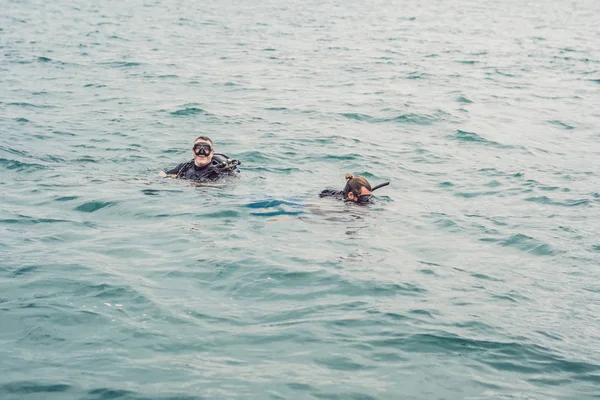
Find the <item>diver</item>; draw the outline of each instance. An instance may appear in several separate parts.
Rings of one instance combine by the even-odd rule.
[[[340,191],[332,190],[323,190],[319,195],[321,198],[326,197],[332,197],[346,201],[351,201],[360,204],[372,203],[372,192],[382,187],[389,185],[390,182],[386,182],[378,185],[372,188],[369,182],[363,177],[358,175],[354,176],[348,172],[345,176],[346,182],[344,189]]]
[[[163,177],[170,176],[174,178],[188,179],[202,182],[211,181],[215,181],[227,176],[232,176],[239,172],[238,166],[242,163],[223,154],[214,152],[214,146],[212,140],[205,136],[199,136],[194,142],[192,150],[194,155],[193,159],[187,162],[182,163],[167,171],[160,171],[159,176]]]

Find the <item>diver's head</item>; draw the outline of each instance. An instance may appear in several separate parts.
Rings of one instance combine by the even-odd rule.
[[[360,176],[354,176],[348,172],[345,176],[346,181],[346,185],[343,191],[344,199],[346,199],[357,203],[362,202],[368,201],[372,193],[371,185],[369,183],[364,177]]]
[[[200,136],[194,140],[194,144],[192,149],[194,156],[194,164],[198,167],[202,167],[207,165],[211,163],[214,153],[213,141],[209,138],[204,136]]]

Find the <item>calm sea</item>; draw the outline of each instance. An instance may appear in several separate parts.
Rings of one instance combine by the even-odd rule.
[[[0,0],[0,400],[218,399],[600,399],[600,3],[595,0],[417,1],[367,0],[247,1],[134,0],[130,1]],[[191,144],[198,135],[211,136],[218,150],[242,161],[240,177],[215,187],[196,186],[184,181],[158,178],[157,171],[191,159]],[[391,181],[369,208],[317,197],[322,188],[343,188],[345,172],[364,175],[374,184]]]

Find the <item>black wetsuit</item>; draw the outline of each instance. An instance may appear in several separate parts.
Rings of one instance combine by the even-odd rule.
[[[236,166],[240,164],[240,161],[230,159],[226,156],[222,154],[214,154],[213,158],[210,164],[202,167],[198,167],[194,164],[193,160],[188,162],[182,163],[171,169],[166,172],[167,175],[174,175],[178,178],[199,181],[215,181],[228,176],[232,176],[239,172]]]
[[[321,198],[326,197],[333,197],[337,199],[344,199],[344,193],[343,191],[331,190],[323,190],[319,195]]]
[[[323,190],[319,195],[321,198],[326,197],[330,197],[341,200],[349,201],[345,195],[345,193],[342,189],[341,191],[337,190]],[[366,204],[373,203],[373,197],[370,195],[362,195],[358,197],[358,204]]]

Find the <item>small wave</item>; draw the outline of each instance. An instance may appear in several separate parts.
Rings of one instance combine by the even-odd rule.
[[[575,127],[558,120],[552,120],[548,122],[554,125],[556,125],[567,130],[571,130],[576,128]]]
[[[561,189],[560,187],[556,186],[539,186],[538,189],[544,191],[555,191]],[[569,191],[569,189],[567,188],[563,188],[563,191]]]
[[[64,163],[65,161],[66,160],[62,158],[57,156],[49,155],[47,155],[39,158],[40,160],[52,163]]]
[[[64,136],[68,136],[73,137],[77,136],[76,134],[69,132],[63,131],[59,131],[55,130],[57,131],[52,131],[52,133],[57,135]]]
[[[139,398],[135,392],[127,390],[107,388],[101,388],[99,389],[94,389],[89,391],[86,398],[90,400],[99,400],[122,399],[129,399],[133,400]]]
[[[14,218],[0,219],[0,222],[8,224],[15,224],[32,225],[50,223],[65,223],[63,222],[71,223],[75,221],[61,219],[43,218],[35,218],[23,215],[19,215],[20,218]]]
[[[420,286],[410,283],[392,283],[372,281],[357,281],[353,282],[345,281],[340,286],[340,292],[347,293],[353,293],[358,296],[359,295],[388,296],[395,296],[399,295],[412,296],[418,296],[427,292],[427,290]]]
[[[0,149],[1,151],[5,151],[9,153],[21,156],[28,156],[28,153],[22,150],[19,150],[11,147],[7,147],[0,145]]]
[[[12,272],[11,277],[15,278],[16,277],[23,276],[28,274],[37,272],[39,270],[39,266],[37,265],[26,265],[28,266],[21,267],[16,270]]]
[[[434,318],[438,315],[440,315],[439,311],[434,310],[422,309],[413,309],[409,310],[409,313],[414,315],[430,317],[430,318]]]
[[[241,216],[241,212],[234,210],[221,210],[223,211],[212,212],[201,214],[199,215],[203,218],[237,218]]]
[[[77,163],[97,163],[98,161],[94,158],[91,156],[84,156],[74,160]],[[91,148],[95,148],[93,147],[83,145],[85,146],[77,146],[75,147]]]
[[[102,299],[119,299],[118,301],[122,302],[133,297],[140,298],[144,297],[143,295],[128,285],[120,285],[104,283],[99,284],[91,284],[80,287],[73,295],[75,297],[86,297]]]
[[[21,171],[28,171],[45,169],[46,167],[40,164],[23,162],[16,160],[12,160],[8,159],[0,158],[0,166],[10,170]]]
[[[464,142],[494,146],[500,148],[507,149],[511,149],[522,148],[519,146],[506,145],[495,141],[487,139],[474,132],[470,132],[461,130],[457,130],[455,135],[450,136],[450,139],[456,140]]]
[[[407,124],[428,125],[435,121],[435,118],[428,116],[421,115],[412,113],[399,115],[400,116],[385,118],[379,118],[364,114],[356,113],[342,113],[341,116],[346,118],[365,122],[370,123],[400,123]]]
[[[494,278],[488,275],[480,273],[474,273],[470,275],[476,279],[492,281],[497,282],[503,282],[503,280]]]
[[[492,299],[503,301],[507,301],[513,303],[518,303],[520,299],[521,300],[525,300],[526,301],[530,299],[526,297],[519,294],[514,291],[512,291],[506,294],[498,294],[492,295]]]
[[[275,173],[280,175],[285,174],[285,175],[289,175],[296,172],[300,172],[303,171],[299,168],[293,167],[258,167],[246,167],[243,169],[248,170],[262,172],[268,172]]]
[[[551,205],[568,207],[572,207],[589,205],[590,201],[586,199],[569,200],[562,202],[553,201],[549,197],[545,196],[540,196],[538,197],[534,197],[526,198],[525,201],[533,202],[546,205]]]
[[[355,153],[350,153],[348,154],[342,154],[338,155],[332,154],[321,156],[316,156],[310,158],[314,160],[331,161],[339,161],[358,160],[364,157],[365,156]]]
[[[31,103],[25,102],[11,102],[13,103],[8,103],[9,106],[15,106],[27,108],[29,107],[34,108],[56,108],[55,106],[47,105],[36,105]]]
[[[502,76],[511,77],[516,77],[516,75],[505,72],[503,72],[497,69],[495,69],[495,73]]]
[[[112,35],[108,37],[110,38],[108,39],[115,39],[125,41],[131,41],[128,39],[124,38],[117,35]]]
[[[118,68],[126,68],[137,67],[143,65],[142,63],[136,62],[115,61],[113,62],[106,62],[100,63],[100,65],[104,65],[109,67]]]
[[[78,64],[61,61],[55,60],[47,57],[41,56],[37,58],[37,62],[44,63],[50,63],[58,65],[76,65]]]
[[[306,212],[304,211],[295,211],[279,210],[275,210],[277,211],[259,212],[251,212],[250,215],[264,217],[271,217],[285,215],[295,216],[296,215],[306,214]]]
[[[103,208],[113,206],[117,204],[117,202],[112,202],[90,201],[92,202],[87,202],[80,205],[73,210],[77,211],[89,213],[92,213]]]
[[[0,385],[0,394],[4,393],[12,395],[17,395],[24,396],[36,394],[47,393],[66,392],[72,389],[72,386],[65,384],[47,384],[38,382],[26,381],[19,381],[17,382],[11,382]]]
[[[498,191],[483,191],[481,192],[459,192],[455,193],[455,196],[467,198],[472,198],[484,196],[496,195],[502,192]]]
[[[166,395],[162,394],[157,398],[155,393],[150,394],[146,393],[137,393],[130,390],[111,388],[97,388],[89,391],[85,397],[86,400],[146,400],[150,399],[171,400],[202,400],[204,397],[193,396],[181,394]]]
[[[184,192],[181,190],[161,189],[162,190],[155,189],[145,189],[141,191],[143,194],[153,196],[158,195],[161,193],[180,193]]]
[[[479,241],[497,243],[504,247],[512,247],[535,255],[544,256],[551,256],[555,255],[559,252],[553,249],[552,249],[550,245],[527,235],[520,234],[516,234],[505,238],[483,238]]]
[[[477,134],[477,133],[459,130],[458,129],[454,137],[457,140],[468,142],[487,143],[493,144],[497,144],[496,142],[490,141]]]
[[[69,201],[78,199],[80,197],[78,196],[62,196],[54,199],[54,201],[61,202]]]
[[[204,114],[208,113],[204,110],[199,108],[193,107],[190,107],[182,109],[169,113],[172,115],[175,116],[187,116],[200,114]]]
[[[413,80],[416,79],[427,79],[430,75],[426,73],[413,72],[409,74],[405,79]]]
[[[417,334],[407,337],[397,336],[397,338],[372,341],[371,345],[388,347],[393,345],[399,346],[407,351],[422,353],[432,352],[437,353],[459,352],[460,354],[475,353],[481,354],[481,361],[498,370],[509,371],[517,371],[521,373],[536,374],[546,374],[549,368],[572,373],[587,375],[597,372],[600,368],[596,365],[584,362],[567,360],[553,353],[548,349],[534,344],[514,342],[501,342],[473,339],[456,336],[451,336],[447,332],[437,334]]]
[[[155,196],[160,194],[158,193],[162,192],[160,190],[150,189],[146,189],[142,190],[142,193],[146,195]]]
[[[338,356],[336,357],[318,358],[314,359],[314,363],[322,365],[332,370],[349,371],[356,371],[369,369],[373,369],[374,367],[352,361],[352,359],[348,357],[342,356]],[[361,395],[360,399],[366,399],[370,398]]]

